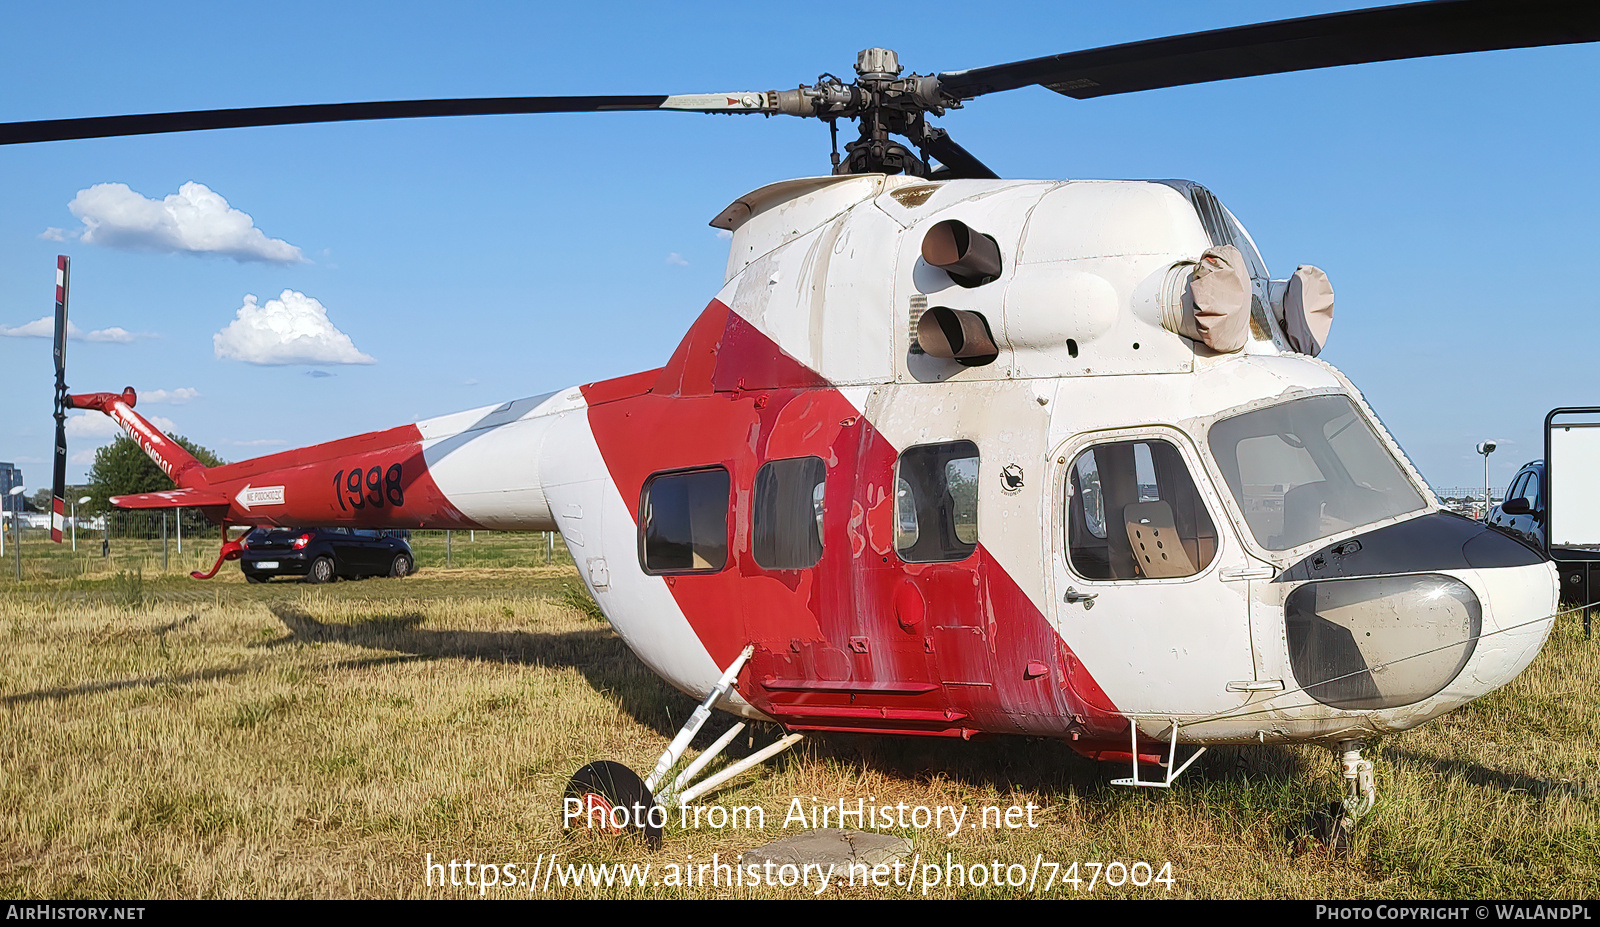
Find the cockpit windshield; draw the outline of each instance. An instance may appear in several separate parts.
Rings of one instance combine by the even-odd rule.
[[[1256,541],[1267,550],[1286,550],[1363,525],[1424,508],[1425,501],[1392,454],[1346,396],[1328,395],[1297,400],[1237,415],[1212,425],[1208,439],[1211,451]]]

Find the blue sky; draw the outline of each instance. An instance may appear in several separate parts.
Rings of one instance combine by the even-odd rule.
[[[720,283],[727,247],[705,223],[733,198],[768,181],[827,172],[828,130],[813,121],[657,113],[360,122],[0,148],[0,329],[15,330],[51,312],[55,254],[73,256],[72,320],[91,338],[69,346],[69,381],[75,392],[136,386],[142,411],[233,460],[660,365]],[[1009,178],[1182,177],[1208,184],[1251,231],[1276,277],[1311,262],[1328,271],[1339,301],[1326,358],[1349,374],[1436,487],[1481,482],[1475,442],[1496,437],[1495,484],[1541,453],[1539,425],[1550,407],[1600,402],[1590,357],[1600,336],[1594,163],[1600,47],[1580,46],[1378,64],[1074,102],[1037,87],[984,98],[939,121],[962,144]],[[527,94],[684,93],[789,88],[827,71],[849,76],[858,48],[892,46],[910,71],[952,70],[1163,35],[1350,8],[1350,3],[994,3],[959,20],[937,12],[837,14],[744,4],[274,4],[266,8],[207,3],[8,5],[0,16],[0,121],[289,103]],[[32,488],[47,485],[52,374],[48,339],[0,336],[0,459],[19,462]],[[187,184],[204,185],[260,233],[185,245],[222,251],[134,250],[105,224],[145,199],[179,196]],[[314,299],[350,349],[328,342],[318,364],[250,364],[251,341],[218,333],[287,292],[303,318]],[[73,435],[73,480],[102,434]],[[103,225],[85,241],[83,215]]]

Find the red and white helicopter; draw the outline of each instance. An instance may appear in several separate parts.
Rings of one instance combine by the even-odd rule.
[[[66,262],[58,275],[56,519],[63,513],[66,408],[98,409],[117,420],[179,488],[113,500],[122,507],[200,507],[215,524],[559,530],[601,609],[642,662],[703,705],[644,780],[612,762],[585,766],[571,783],[580,819],[661,833],[652,809],[690,800],[814,730],[949,736],[1020,734],[1062,737],[1087,756],[1130,763],[1129,785],[1171,785],[1181,744],[1317,742],[1341,756],[1350,819],[1370,809],[1375,793],[1362,739],[1413,727],[1510,682],[1536,655],[1555,621],[1557,574],[1539,552],[1446,511],[1347,378],[1317,357],[1332,322],[1332,287],[1316,267],[1274,281],[1236,218],[1202,185],[1177,181],[1003,181],[926,119],[985,94],[1036,84],[1079,98],[1370,61],[1600,40],[1600,7],[1585,3],[1446,0],[1220,30],[968,70],[904,76],[893,51],[863,50],[853,83],[830,77],[786,91],[639,97],[549,97],[344,104],[94,118],[0,125],[2,144],[246,126],[448,115],[659,109],[858,120],[861,132],[830,175],[775,183],[738,198],[711,222],[733,234],[725,282],[662,368],[209,469],[134,412],[135,392],[69,394],[64,377]],[[690,784],[744,722],[668,780],[713,708],[782,725],[788,736],[697,785]],[[1141,779],[1140,763],[1166,765],[1159,779]]]

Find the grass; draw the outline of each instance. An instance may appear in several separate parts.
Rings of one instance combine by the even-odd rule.
[[[402,580],[248,586],[232,566],[204,584],[178,572],[199,565],[125,541],[109,560],[57,551],[25,538],[23,582],[0,571],[0,896],[57,898],[477,898],[479,888],[429,885],[426,861],[528,866],[557,854],[563,863],[650,863],[654,880],[687,863],[710,863],[799,830],[783,820],[797,798],[802,808],[866,799],[874,805],[1033,808],[1038,827],[962,829],[896,827],[924,863],[975,865],[1013,877],[1036,861],[1169,864],[1173,885],[1097,887],[1053,887],[1048,897],[1401,899],[1592,897],[1600,893],[1600,683],[1596,647],[1569,618],[1525,674],[1505,689],[1409,733],[1388,738],[1374,751],[1380,800],[1343,856],[1296,835],[1306,812],[1336,796],[1336,767],[1325,749],[1272,747],[1213,749],[1170,790],[1126,790],[1108,785],[1114,775],[1054,742],[1007,738],[975,743],[821,734],[704,801],[764,811],[764,828],[679,827],[675,817],[659,852],[633,841],[569,841],[558,824],[566,780],[582,764],[606,757],[646,771],[694,704],[650,674],[596,615],[562,550],[547,568],[540,536],[454,534],[448,569],[442,568],[443,538],[417,538],[422,573]],[[532,897],[808,897],[815,887],[562,887],[555,882]],[[1026,887],[933,887],[928,897],[1032,897]],[[904,897],[904,889],[833,884],[827,897]],[[738,741],[733,753],[750,752],[772,739],[767,730]],[[530,897],[527,889],[494,886],[487,897]],[[206,550],[186,537],[186,556],[204,561]]]

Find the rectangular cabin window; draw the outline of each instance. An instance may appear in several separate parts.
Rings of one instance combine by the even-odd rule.
[[[1158,579],[1191,576],[1205,569],[1215,555],[1218,535],[1177,447],[1163,440],[1139,440],[1098,445],[1081,452],[1068,470],[1068,546],[1071,568],[1082,578],[1094,580]]]
[[[822,555],[823,500],[826,468],[820,457],[810,457],[770,461],[757,472],[752,509],[752,553],[759,566],[770,570],[805,569],[814,566]]]
[[[979,452],[972,441],[955,441],[909,448],[901,454],[898,465],[895,511],[897,552],[905,562],[941,562],[963,560],[975,550],[977,538]]]
[[[701,470],[655,474],[647,480],[642,491],[640,506],[640,563],[647,573],[714,572],[725,567],[728,556],[729,473],[719,467]]]

